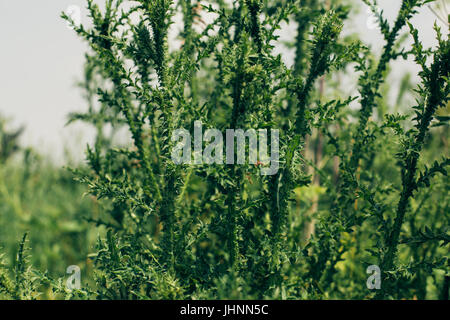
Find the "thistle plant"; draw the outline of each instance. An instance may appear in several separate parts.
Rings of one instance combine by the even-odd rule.
[[[168,0],[140,1],[104,0],[104,6],[86,0],[91,24],[72,27],[89,46],[81,88],[87,101],[87,112],[70,114],[69,122],[82,121],[96,129],[96,138],[86,149],[86,165],[72,169],[77,180],[85,185],[97,209],[87,211],[84,217],[100,235],[89,257],[93,270],[81,291],[69,292],[48,274],[39,279],[63,297],[85,299],[350,299],[448,298],[448,182],[446,178],[448,161],[448,90],[449,36],[435,26],[438,46],[429,50],[423,47],[411,18],[430,1],[403,0],[395,20],[391,24],[373,1],[364,1],[376,14],[384,45],[379,56],[355,34],[346,35],[341,31],[352,16],[353,4],[348,1],[294,0],[246,0],[226,1]],[[244,163],[202,162],[202,151],[210,146],[196,124],[200,121],[204,130],[214,129],[226,138],[228,129],[256,130],[279,129],[279,142],[267,135],[267,149],[273,151],[279,143],[278,171],[271,175],[260,175],[268,164],[245,159]],[[404,77],[394,106],[387,96],[390,67],[394,60],[412,58],[417,62],[421,82],[415,89],[410,76]],[[173,138],[180,128],[193,136],[191,161],[178,164],[171,155],[179,141]],[[367,288],[367,266],[376,264],[381,270],[381,290]],[[0,273],[1,289],[13,298],[29,297],[15,294],[14,281]],[[288,43],[280,41],[280,28],[292,24],[296,32]],[[286,45],[295,55],[291,62],[275,51]],[[342,78],[353,80],[356,90],[349,93],[340,84]],[[415,107],[410,106],[411,95],[416,97]],[[405,34],[414,41],[407,45]],[[173,23],[180,16],[180,24]]]
[[[161,274],[177,288],[176,292],[169,290],[166,296],[142,279],[138,290],[153,290],[160,297],[222,295],[217,289],[220,282],[227,286],[246,286],[245,292],[249,297],[332,296],[338,293],[332,283],[339,272],[338,266],[351,249],[343,239],[345,235],[357,237],[369,230],[365,224],[375,225],[373,236],[383,242],[379,264],[385,275],[392,271],[408,201],[416,188],[415,178],[418,157],[435,110],[447,101],[447,91],[429,92],[444,86],[446,68],[441,61],[427,72],[424,60],[426,54],[416,37],[411,52],[399,48],[398,37],[408,21],[426,1],[404,0],[392,27],[379,11],[375,11],[386,43],[379,59],[374,59],[368,48],[358,41],[344,43],[339,33],[349,12],[347,4],[298,1],[280,2],[276,9],[256,0],[201,4],[194,1],[162,1],[138,1],[129,9],[123,9],[121,1],[107,1],[104,13],[91,1],[87,1],[93,22],[92,30],[81,26],[74,30],[92,46],[87,60],[101,79],[96,93],[91,88],[92,79],[86,79],[86,88],[100,103],[99,116],[95,112],[77,119],[119,123],[129,130],[132,147],[115,147],[99,138],[94,148],[88,148],[88,159],[92,172],[79,172],[80,180],[88,184],[92,194],[98,198],[105,198],[112,211],[95,222],[114,229],[118,238],[122,237],[147,254],[138,254],[139,259]],[[194,120],[200,120],[207,128],[261,128],[277,126],[282,128],[280,170],[273,176],[257,176],[254,165],[175,165],[169,157],[174,142],[169,138],[176,128],[187,128],[192,134]],[[321,201],[320,207],[329,207],[329,213],[319,217],[317,229],[307,243],[298,242],[300,225],[291,201],[295,190],[308,187],[311,181],[305,170],[307,160],[301,151],[313,127],[322,132],[340,162],[336,186],[324,178],[324,183],[334,199]],[[413,53],[423,68],[424,87],[420,93],[426,105],[419,115],[417,129],[404,132],[399,122],[405,118],[378,112],[378,118],[386,117],[390,122],[386,123],[371,119],[380,99],[380,88],[385,80],[389,63],[398,58],[407,58]],[[394,128],[404,138],[405,152],[400,159],[404,162],[400,197],[393,224],[385,216],[388,206],[380,199],[381,190],[370,191],[370,173],[377,142],[388,128]],[[355,62],[359,78],[359,97],[339,97],[313,107],[319,81]],[[287,67],[273,52],[273,43],[278,37],[275,32],[283,21],[297,20],[296,59],[292,68]],[[343,124],[348,113],[343,111],[356,99],[360,102],[357,125],[350,124],[350,137],[331,131],[337,123]],[[168,39],[172,18],[178,9],[182,14],[184,26],[178,36],[182,47],[171,49]],[[110,260],[120,261],[120,250],[114,248],[112,237],[108,232],[110,259],[97,259],[99,269]],[[445,160],[422,174],[424,182],[439,172],[445,172]],[[130,297],[124,282],[109,298]],[[327,176],[326,168],[316,168],[317,174]],[[214,18],[207,25],[203,20],[205,13]],[[446,46],[440,34],[440,47]],[[284,280],[299,279],[300,284]],[[366,3],[376,10],[376,3]]]

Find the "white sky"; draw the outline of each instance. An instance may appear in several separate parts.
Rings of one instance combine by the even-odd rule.
[[[78,161],[84,157],[81,152],[89,140],[90,133],[84,126],[78,125],[65,126],[68,112],[85,110],[86,106],[79,91],[74,85],[77,80],[81,79],[86,45],[66,25],[59,14],[73,4],[84,8],[86,0],[0,0],[0,115],[9,118],[14,126],[25,125],[26,130],[22,138],[22,145],[32,145],[40,152],[59,162],[64,158],[64,150],[68,148]],[[420,31],[420,37],[425,47],[435,44],[432,26],[437,17],[426,7],[413,19],[413,23]],[[364,7],[349,28],[361,32],[363,40],[379,50],[383,44],[379,31],[367,28],[368,15]],[[400,0],[379,0],[380,7],[383,8],[390,21],[394,18],[401,2]],[[413,62],[395,64],[393,81],[406,71],[414,72],[415,68]],[[285,29],[283,37],[290,38],[293,30]],[[84,9],[82,9],[82,22],[88,22]],[[291,55],[286,54],[286,61],[292,59]]]

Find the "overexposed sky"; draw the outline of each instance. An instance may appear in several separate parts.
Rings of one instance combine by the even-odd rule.
[[[64,158],[64,150],[68,149],[78,160],[83,158],[82,152],[92,133],[82,125],[65,126],[68,112],[85,110],[86,106],[79,91],[75,86],[76,81],[81,79],[86,46],[65,23],[60,17],[61,12],[74,5],[82,8],[82,22],[88,22],[85,9],[85,0],[0,0],[0,115],[11,119],[13,126],[25,125],[26,129],[22,139],[22,145],[31,145],[54,160],[61,162]],[[357,30],[362,36],[363,41],[373,45],[379,52],[384,44],[378,30],[370,28],[367,23],[368,15],[364,6],[359,12],[356,18],[347,28],[351,30]],[[428,8],[424,8],[413,20],[413,24],[420,30],[420,37],[425,47],[435,45],[433,27],[436,17]],[[379,0],[380,7],[384,10],[390,21],[394,20],[401,0]],[[414,72],[416,68],[412,62],[398,62],[394,67],[394,83],[405,71]],[[293,38],[293,28],[286,28],[281,38]],[[288,64],[292,59],[292,54],[282,51]],[[362,1],[355,0],[355,4]]]
[[[22,139],[23,144],[32,146],[54,159],[62,159],[64,144],[70,144],[79,132],[65,126],[66,116],[70,111],[83,109],[84,105],[80,92],[74,85],[77,80],[81,79],[84,53],[86,47],[60,17],[60,13],[72,4],[84,6],[84,0],[0,0],[0,37],[1,41],[0,60],[0,114],[12,120],[15,125],[25,125],[26,129]]]

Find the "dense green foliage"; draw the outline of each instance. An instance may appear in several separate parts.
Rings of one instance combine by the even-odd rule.
[[[146,0],[132,1],[106,0],[103,10],[91,0],[87,1],[92,24],[73,27],[78,35],[89,44],[82,88],[88,104],[88,112],[70,114],[70,121],[83,121],[97,128],[95,143],[86,149],[87,164],[69,172],[44,166],[27,152],[23,167],[6,163],[0,172],[0,221],[13,232],[0,235],[0,242],[8,253],[0,277],[0,296],[16,299],[37,297],[40,291],[44,297],[98,299],[417,299],[448,299],[450,272],[448,258],[449,241],[448,118],[450,44],[447,32],[435,27],[438,46],[424,49],[410,20],[427,0],[403,0],[395,21],[390,24],[372,1],[365,1],[376,13],[385,44],[379,57],[355,35],[341,36],[344,24],[353,16],[351,1],[277,0],[196,1]],[[173,131],[182,127],[193,133],[195,120],[201,120],[204,128],[229,129],[280,128],[280,167],[276,175],[260,175],[260,164],[174,164],[171,157]],[[397,59],[413,59],[420,68],[418,86],[405,77],[394,104],[388,99],[390,63]],[[61,276],[72,263],[83,269],[81,290],[68,291]],[[368,265],[378,265],[382,273],[381,290],[369,290],[366,285]],[[273,50],[283,45],[296,53],[292,68]],[[279,30],[284,23],[297,26],[288,44],[279,40]],[[10,237],[28,229],[32,251],[24,238],[16,250]],[[167,41],[176,15],[182,19],[182,27],[173,43]],[[357,90],[349,93],[340,82],[343,77],[353,82]],[[39,273],[33,266],[49,270],[48,274]],[[81,198],[84,185],[89,196]]]

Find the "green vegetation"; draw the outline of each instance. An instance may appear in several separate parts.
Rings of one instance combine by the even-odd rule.
[[[70,114],[69,122],[82,121],[96,128],[95,143],[87,147],[86,164],[69,170],[57,168],[38,159],[33,150],[19,150],[14,144],[15,134],[7,134],[1,126],[0,211],[0,243],[5,253],[0,270],[0,297],[14,299],[46,298],[87,299],[449,299],[449,253],[448,143],[450,47],[448,32],[435,27],[438,46],[424,49],[410,20],[429,0],[403,0],[394,23],[389,23],[373,1],[365,1],[377,16],[385,44],[379,56],[354,34],[342,36],[342,28],[353,16],[353,1],[277,0],[196,1],[146,0],[132,1],[106,0],[102,9],[91,0],[86,1],[92,23],[73,28],[89,46],[81,88],[87,100],[87,112]],[[204,128],[229,129],[280,128],[280,167],[276,175],[260,175],[260,164],[174,164],[171,158],[173,130],[184,128],[193,133],[195,120],[201,120]],[[418,85],[405,76],[394,103],[388,100],[390,64],[397,59],[413,59],[420,68]],[[82,269],[82,286],[78,291],[65,288],[65,269],[76,264]],[[368,290],[366,269],[372,264],[381,267],[381,290]],[[288,44],[279,40],[279,31],[283,23],[295,24],[296,30]],[[273,51],[276,45],[296,52],[292,67]],[[183,18],[176,42],[169,43],[168,37],[176,14]],[[357,88],[349,93],[342,83],[344,77]],[[119,144],[117,137],[127,135],[128,141]]]

